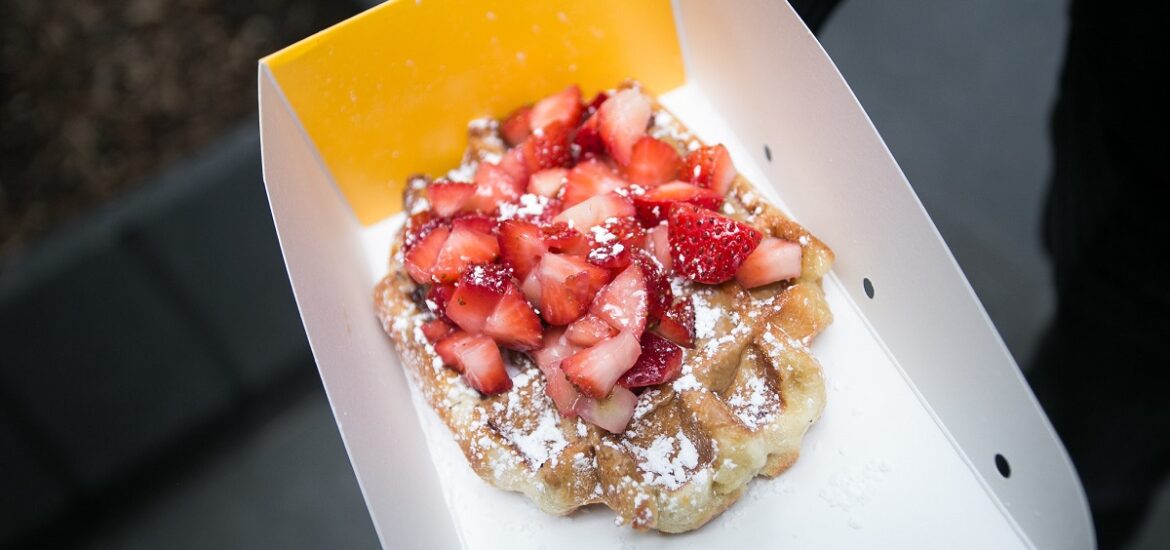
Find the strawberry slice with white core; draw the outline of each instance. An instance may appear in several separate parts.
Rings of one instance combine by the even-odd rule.
[[[528,350],[537,348],[541,344],[542,327],[539,319],[519,289],[510,281],[508,288],[484,323],[483,332],[503,346],[518,350]]]
[[[584,394],[597,399],[601,399],[608,395],[618,379],[635,364],[641,349],[638,337],[631,331],[626,330],[613,337],[581,351],[562,361],[561,368],[569,379]]]
[[[539,266],[540,306],[541,315],[550,325],[566,325],[580,317],[588,308],[592,300],[593,292],[590,274],[578,264],[572,261],[569,257],[550,253],[543,257]]]
[[[604,224],[608,218],[620,218],[634,215],[635,211],[632,203],[626,198],[614,193],[608,193],[603,195],[595,196],[576,205],[565,209],[552,220],[556,222],[565,222],[569,227],[585,233],[595,226]]]
[[[539,305],[541,302],[542,291],[541,286],[541,270],[537,268],[533,268],[520,284],[520,289],[530,303]]]
[[[616,93],[602,104],[597,113],[599,133],[608,153],[622,166],[628,165],[631,159],[633,146],[645,133],[651,117],[651,104],[648,98],[638,90],[626,89]]]
[[[566,184],[569,170],[562,168],[552,168],[532,174],[528,182],[527,191],[533,194],[551,198],[555,197]]]
[[[496,212],[500,203],[517,201],[524,190],[527,179],[519,180],[499,165],[484,162],[479,164],[474,177],[475,190],[467,199],[464,210],[487,214]]]
[[[707,210],[717,211],[723,203],[723,195],[709,189],[678,181],[664,184],[650,189],[639,195],[632,196],[633,202],[636,208],[638,219],[647,227],[653,227],[667,218],[671,204],[675,202],[686,202]]]
[[[695,314],[693,305],[690,299],[680,299],[673,304],[664,314],[652,331],[657,334],[675,343],[688,348],[694,348],[695,324]]]
[[[508,146],[516,146],[523,142],[530,134],[530,115],[533,108],[529,106],[524,106],[514,111],[507,116],[500,125],[500,133],[504,140]]]
[[[592,314],[587,314],[567,326],[565,332],[566,339],[573,344],[588,347],[616,335],[618,331],[612,327],[604,320]]]
[[[420,284],[433,283],[432,271],[445,244],[452,230],[445,226],[440,226],[433,229],[411,247],[403,258],[409,274],[414,281]]]
[[[583,108],[581,91],[577,85],[572,85],[562,91],[542,99],[533,106],[529,115],[529,126],[532,131],[545,128],[554,122],[558,122],[568,127],[575,127],[579,122]]]
[[[445,181],[437,181],[430,184],[426,189],[427,197],[431,205],[432,211],[440,217],[449,217],[462,210],[476,189],[475,184]]]
[[[622,172],[629,181],[642,184],[655,185],[669,182],[677,178],[682,162],[681,158],[673,146],[667,143],[650,136],[642,136],[634,144],[631,150],[631,159]]]
[[[481,333],[488,318],[495,309],[497,304],[512,284],[508,270],[499,264],[473,265],[464,272],[446,307],[446,315],[459,327],[472,334]]]
[[[450,283],[444,284],[435,284],[430,287],[425,297],[425,304],[428,308],[438,319],[449,322],[451,321],[446,315],[446,308],[449,301],[455,290],[455,285]]]
[[[553,401],[561,415],[568,417],[576,416],[573,407],[579,396],[579,392],[566,377],[560,367],[561,361],[577,353],[581,348],[568,342],[564,336],[565,329],[553,327],[547,330],[544,335],[541,348],[530,353],[535,363],[545,376],[547,393]]]
[[[525,163],[529,173],[534,173],[545,169],[565,167],[571,164],[573,160],[570,148],[570,137],[571,127],[559,122],[553,122],[547,126],[533,132],[521,146]]]
[[[629,183],[617,176],[609,166],[597,159],[588,159],[579,163],[568,172],[562,200],[566,207],[573,206],[592,197],[608,193],[615,190],[627,187]]]
[[[669,239],[669,230],[667,225],[664,223],[654,227],[647,232],[647,238],[646,249],[656,260],[665,274],[670,274],[673,262],[671,257]]]
[[[644,272],[638,264],[634,263],[629,266],[604,288],[594,300],[589,312],[602,319],[616,329],[632,333],[635,337],[640,336],[646,326],[648,310],[648,297]]]
[[[572,265],[577,269],[586,274],[586,279],[588,283],[590,295],[594,295],[611,280],[613,273],[609,270],[593,265],[581,257],[569,255],[561,255],[560,259]]]
[[[517,277],[523,280],[539,262],[541,257],[549,251],[544,241],[544,234],[538,226],[529,222],[518,220],[507,220],[500,224],[498,240],[501,256],[508,265],[512,267]]]
[[[434,348],[436,352],[442,360],[445,365],[460,373],[463,373],[463,367],[459,360],[456,350],[470,340],[474,336],[463,331],[456,330],[451,334],[435,343]]]
[[[770,237],[765,237],[758,246],[744,261],[736,273],[735,278],[744,288],[753,288],[775,282],[799,277],[801,273],[801,263],[802,249],[799,244],[782,239]]]
[[[618,384],[627,388],[643,387],[656,385],[674,380],[681,373],[682,361],[682,350],[677,344],[647,331],[640,339],[641,352],[635,365],[618,380]]]
[[[622,269],[629,265],[633,253],[645,246],[645,231],[638,222],[631,217],[607,218],[604,224],[595,226],[589,229],[589,235],[592,241],[587,259],[595,265],[609,269]]]
[[[652,322],[658,320],[663,316],[674,300],[673,292],[665,273],[657,264],[655,259],[640,249],[633,257],[633,261],[642,268],[648,297],[648,307],[647,311],[648,319]]]
[[[498,166],[502,170],[515,182],[527,182],[530,176],[522,147],[517,146],[510,149],[504,154],[500,161]],[[521,189],[526,186],[520,185]]]
[[[684,160],[680,175],[680,179],[711,190],[722,196],[726,194],[737,174],[729,153],[723,145],[701,147],[689,153]]]
[[[616,385],[612,392],[606,399],[598,400],[582,396],[576,403],[575,408],[578,415],[590,423],[617,435],[625,430],[633,416],[639,398],[632,391]]]
[[[565,222],[559,222],[543,227],[544,241],[549,250],[560,253],[575,255],[587,255],[591,248],[590,239],[580,232],[571,228]]]
[[[422,324],[421,331],[429,342],[435,343],[450,335],[455,329],[448,323],[440,319],[435,319]]]
[[[488,263],[493,261],[499,256],[499,248],[496,236],[490,233],[490,227],[495,223],[485,218],[470,216],[453,220],[452,229],[437,258],[431,271],[432,278],[437,282],[454,282],[472,264]]]
[[[674,203],[668,215],[669,235],[674,270],[692,280],[707,284],[718,284],[731,279],[749,254],[756,248],[763,236],[759,231],[747,225],[717,213],[701,209],[687,203]]]
[[[491,395],[506,392],[512,388],[512,382],[506,371],[502,357],[495,341],[485,335],[478,335],[458,341],[453,347],[457,362],[460,366],[465,379],[471,387],[486,395]]]

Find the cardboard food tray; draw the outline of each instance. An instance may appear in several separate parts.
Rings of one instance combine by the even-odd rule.
[[[264,177],[289,275],[327,394],[381,542],[390,548],[552,548],[783,546],[809,547],[1091,548],[1094,541],[1085,498],[1067,456],[973,292],[891,155],[829,58],[785,1],[693,2],[483,3],[425,0],[389,2],[260,61],[259,78]],[[496,116],[575,82],[588,94],[636,77],[704,141],[727,145],[739,170],[769,198],[834,249],[838,261],[823,285],[836,320],[813,344],[827,381],[827,409],[807,436],[797,465],[774,480],[756,479],[740,502],[697,532],[668,536],[613,526],[613,513],[599,505],[565,517],[546,516],[521,495],[492,489],[471,471],[445,427],[412,389],[372,310],[371,289],[383,273],[402,183],[413,172],[442,173],[458,164],[470,118]],[[997,470],[997,454],[1010,468],[1010,477]]]

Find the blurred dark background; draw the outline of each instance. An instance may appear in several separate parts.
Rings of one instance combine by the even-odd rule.
[[[366,7],[370,0],[130,0],[125,2],[0,0],[0,338],[0,546],[156,548],[371,548],[377,541],[320,385],[290,292],[262,186],[256,120],[256,59]],[[820,37],[888,143],[1018,361],[1026,365],[1052,312],[1053,291],[1039,236],[1041,204],[1052,161],[1047,130],[1067,33],[1066,2],[1059,0],[989,0],[977,3],[888,0],[884,2],[843,2],[821,28]],[[1164,489],[1131,549],[1170,548],[1170,497]]]

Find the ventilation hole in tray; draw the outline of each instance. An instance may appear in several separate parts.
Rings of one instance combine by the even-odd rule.
[[[769,146],[768,145],[764,145],[764,153],[767,161],[770,162],[772,161],[772,153]]]
[[[1011,469],[1010,465],[1005,457],[1001,454],[995,454],[995,463],[996,467],[999,472],[1005,479],[1010,478],[1011,474]]]
[[[875,293],[873,283],[867,278],[863,278],[863,287],[864,291],[868,298],[872,299]]]

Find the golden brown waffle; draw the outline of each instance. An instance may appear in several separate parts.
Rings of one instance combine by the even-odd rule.
[[[801,278],[746,291],[734,281],[712,287],[675,279],[675,296],[689,296],[696,308],[696,346],[685,352],[681,378],[643,391],[630,426],[622,434],[610,434],[579,419],[562,418],[546,393],[543,374],[523,355],[515,352],[507,358],[515,387],[503,394],[484,398],[443,365],[419,327],[433,317],[417,299],[416,285],[403,269],[398,236],[391,251],[389,274],[375,287],[376,313],[395,345],[410,378],[450,430],[476,474],[500,489],[522,492],[549,514],[567,514],[584,505],[603,503],[615,511],[620,521],[641,529],[681,532],[698,528],[736,501],[756,475],[777,476],[797,461],[803,436],[823,410],[825,394],[821,368],[806,346],[832,321],[820,281],[833,262],[833,251],[760,197],[746,180],[739,176],[728,194],[724,214],[746,222],[767,234],[800,243],[803,249]],[[692,135],[657,104],[651,134],[675,145],[681,152],[699,145]],[[493,123],[472,124],[465,164],[503,152]],[[405,196],[408,211],[418,202],[422,188],[410,185]]]

